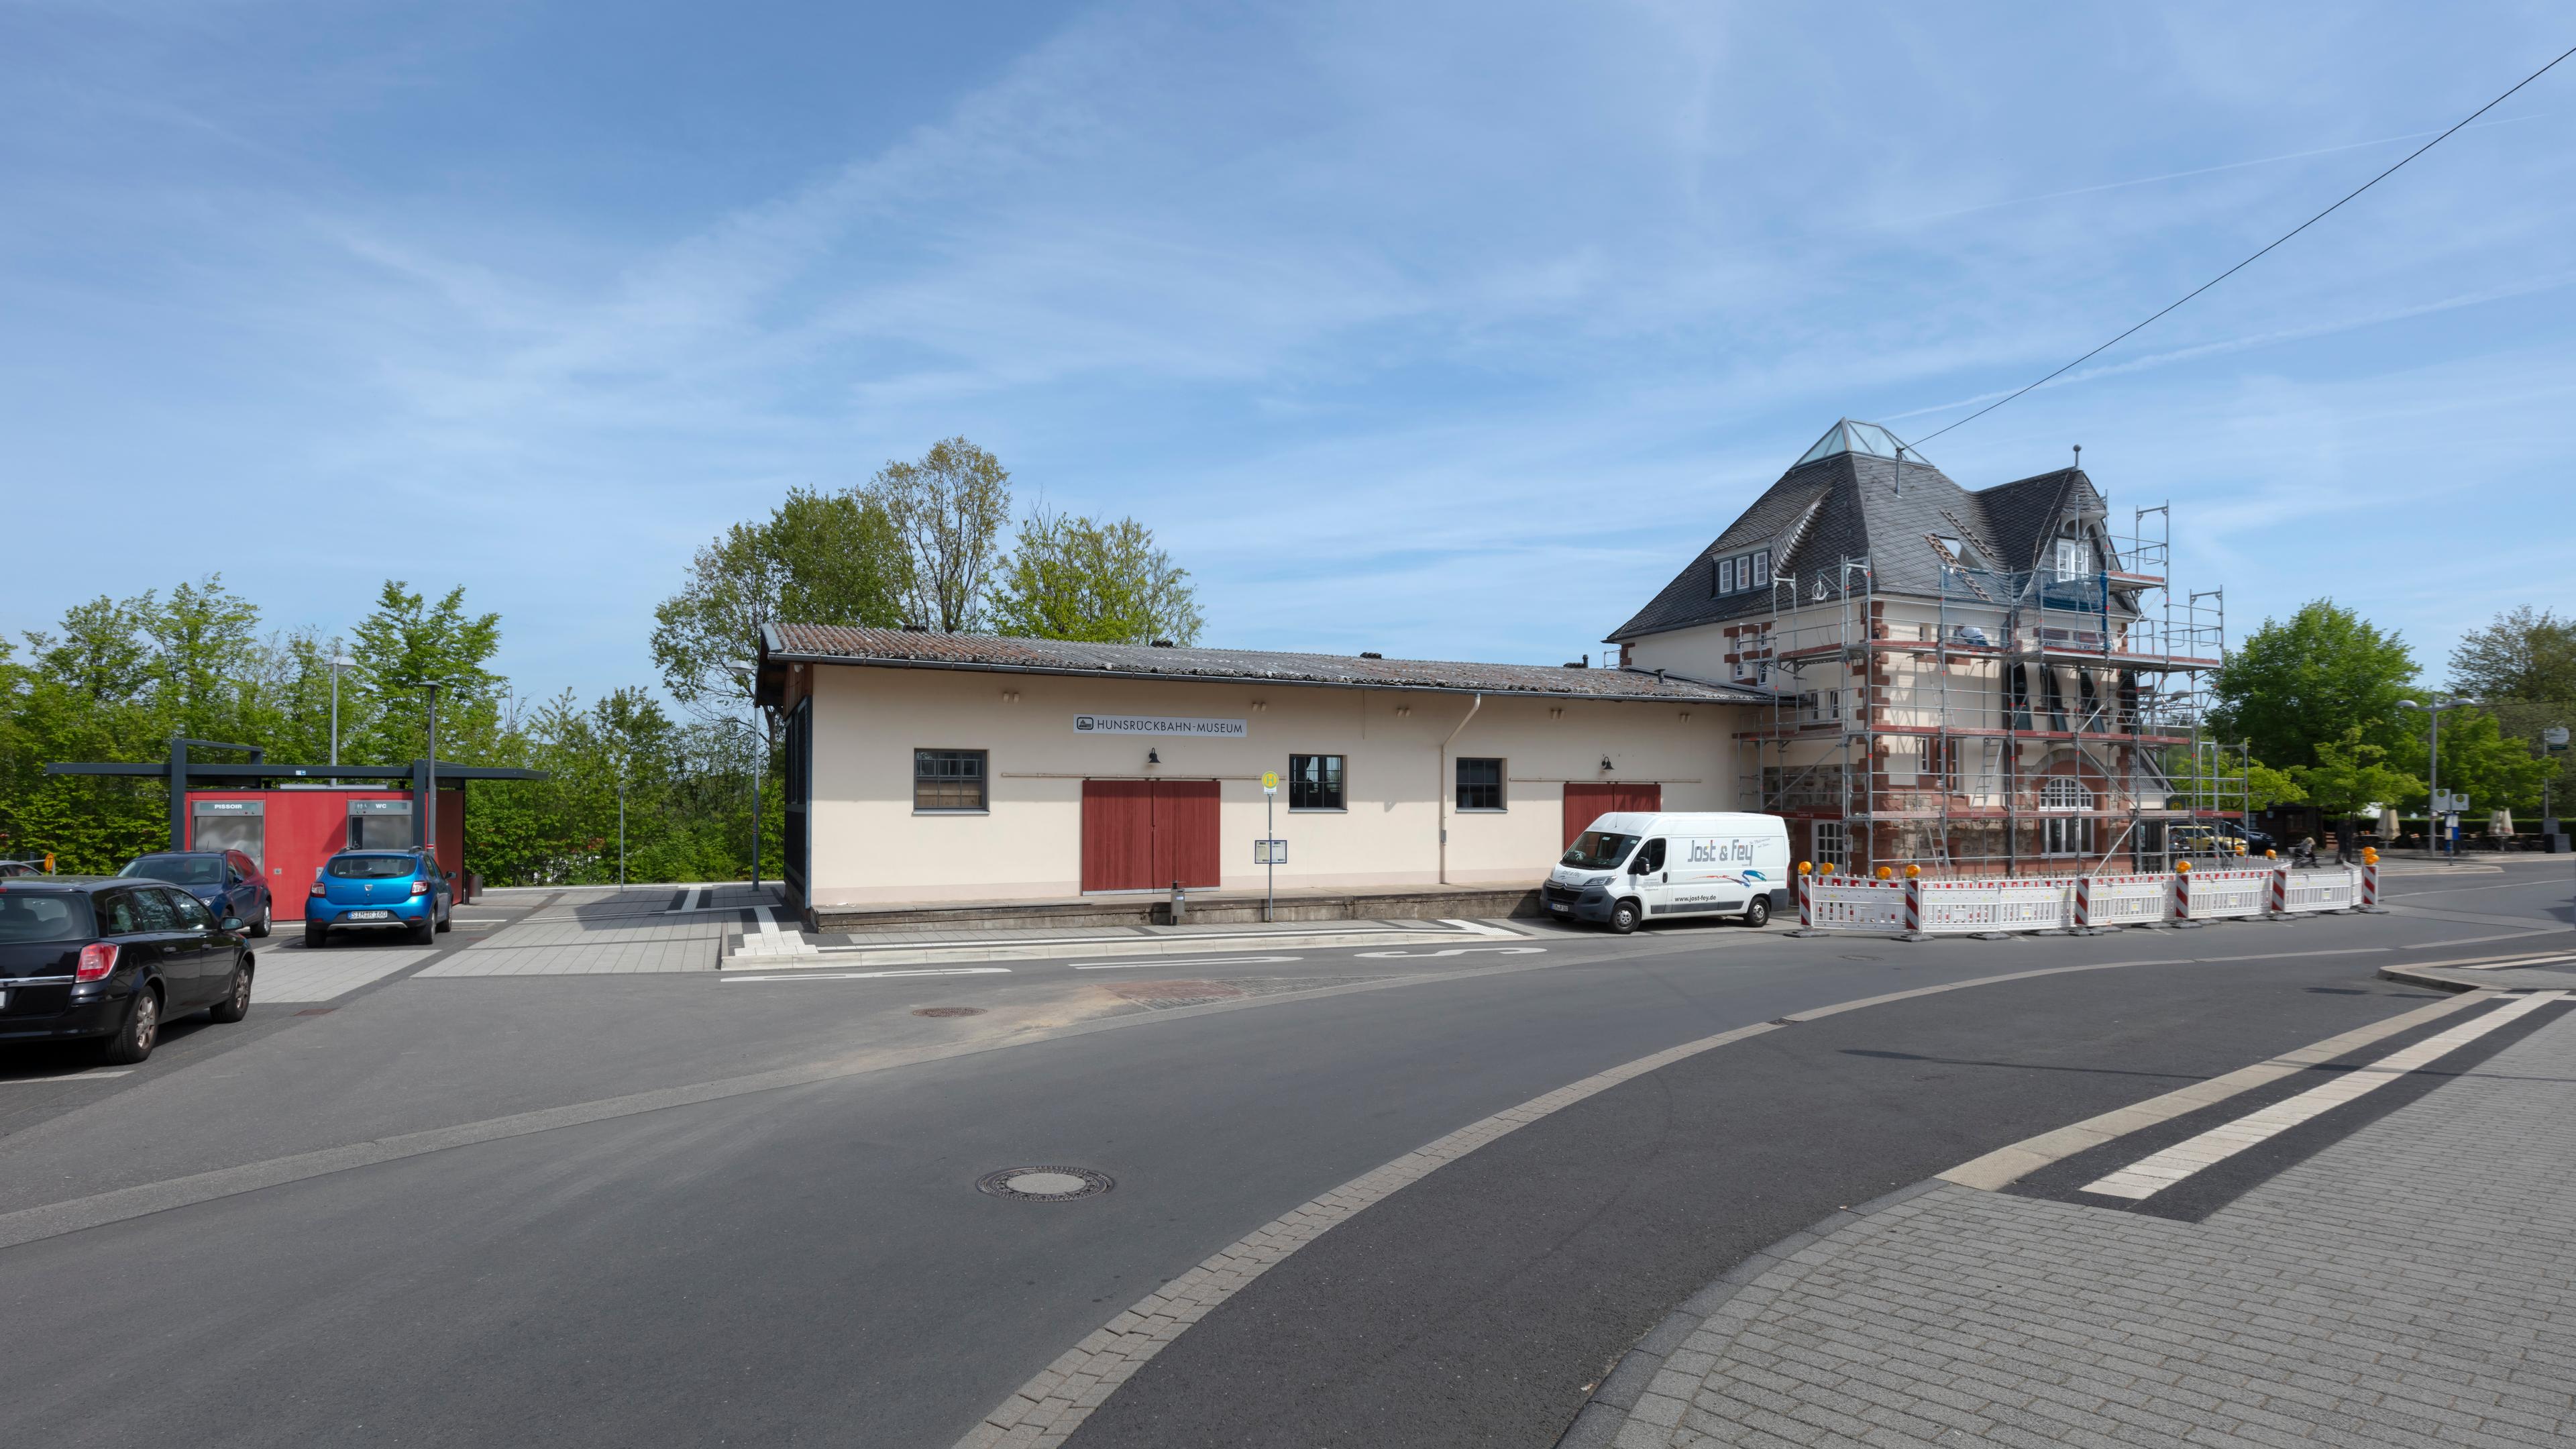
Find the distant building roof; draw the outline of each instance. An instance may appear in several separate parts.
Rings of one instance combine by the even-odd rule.
[[[1975,491],[1966,490],[1879,425],[1842,419],[1632,618],[1607,637],[1614,642],[1774,611],[1773,590],[1795,586],[1797,597],[1779,599],[1779,610],[1840,596],[1842,560],[1867,561],[1874,593],[1941,596],[1943,559],[1932,538],[1963,538],[1975,551],[1974,569],[2012,575],[2033,570],[2062,520],[2102,509],[2102,500],[2085,474],[2071,467]],[[1773,586],[1718,594],[1711,560],[1768,548]]]
[[[773,624],[764,631],[761,672],[763,697],[774,697],[771,662],[805,662],[1107,677],[1332,686],[1647,702],[1766,703],[1773,697],[1764,691],[1639,670],[1373,658],[1309,653],[1089,643],[997,636],[802,624]]]

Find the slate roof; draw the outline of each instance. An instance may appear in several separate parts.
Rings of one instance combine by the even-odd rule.
[[[1822,577],[1835,597],[1843,558],[1869,560],[1875,593],[1939,597],[1942,559],[1928,540],[1932,536],[1962,537],[1981,555],[1985,567],[2018,572],[2036,567],[2042,549],[2070,508],[2102,506],[2088,476],[2072,467],[1971,492],[1908,450],[1900,477],[1896,460],[1859,451],[1840,451],[1792,466],[1628,621],[1607,636],[1611,642],[1773,612],[1771,591],[1758,589],[1714,596],[1709,561],[1768,546],[1774,579],[1794,578],[1798,602],[1813,602],[1815,581]],[[1870,427],[1845,421],[1836,430]]]
[[[1368,658],[1326,654],[1087,643],[972,634],[949,634],[791,623],[770,625],[764,633],[761,672],[766,682],[772,664],[793,661],[891,667],[934,668],[1080,676],[1336,686],[1653,702],[1770,703],[1769,693],[1642,670]]]

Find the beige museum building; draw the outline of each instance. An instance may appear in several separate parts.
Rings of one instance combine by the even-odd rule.
[[[768,630],[760,664],[763,692],[787,718],[787,890],[807,910],[905,903],[1037,900],[1184,888],[1261,889],[1267,873],[1255,857],[1266,830],[1287,845],[1279,889],[1535,885],[1580,826],[1612,808],[1729,809],[1736,803],[1723,717],[1755,696],[1741,689],[1629,671],[1087,643],[790,624]],[[1265,798],[1263,774],[1279,776],[1276,798]]]

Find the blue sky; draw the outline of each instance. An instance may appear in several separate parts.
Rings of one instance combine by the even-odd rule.
[[[1000,453],[1028,501],[1146,520],[1198,581],[1213,643],[1551,662],[1591,650],[1841,414],[1922,436],[2093,346],[2285,230],[2570,44],[2565,10],[2547,5],[1812,7],[1652,4],[967,5],[0,0],[0,491],[8,496],[0,629],[40,628],[74,600],[219,570],[279,623],[345,628],[388,575],[504,614],[504,667],[531,694],[650,681],[649,615],[695,545],[798,485],[842,486],[960,432]],[[2074,376],[1928,445],[1930,458],[1972,488],[2059,466],[2074,442],[2115,507],[2173,502],[2179,582],[2225,589],[2237,629],[2329,592],[2402,632],[2436,668],[2458,632],[2517,602],[2575,609],[2576,61],[2302,238]]]

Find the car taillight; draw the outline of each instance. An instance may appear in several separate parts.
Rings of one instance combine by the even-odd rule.
[[[119,947],[113,943],[100,942],[84,946],[78,959],[75,979],[77,983],[88,983],[103,980],[113,972],[118,961]]]
[[[324,897],[326,893],[325,885],[321,880],[317,879],[310,888],[308,893],[310,897],[319,898]]]
[[[410,886],[410,894],[414,896],[428,895],[432,888],[430,882],[423,880],[414,880]]]

